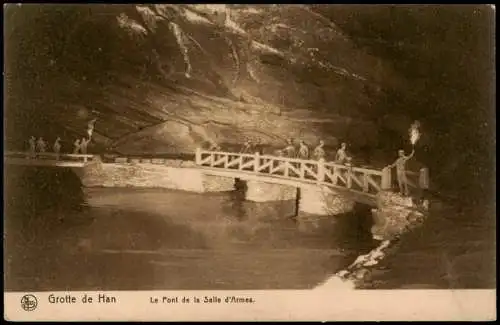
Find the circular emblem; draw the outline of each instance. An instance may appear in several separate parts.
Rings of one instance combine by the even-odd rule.
[[[32,311],[36,309],[38,304],[37,299],[34,295],[28,294],[26,295],[24,295],[21,300],[21,307],[26,311]]]

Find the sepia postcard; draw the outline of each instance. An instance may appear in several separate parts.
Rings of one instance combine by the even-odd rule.
[[[4,3],[4,319],[12,321],[382,321],[483,321],[496,319],[496,128],[495,124],[495,5],[173,4],[115,4]]]

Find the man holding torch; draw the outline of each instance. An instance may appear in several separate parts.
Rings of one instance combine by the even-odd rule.
[[[406,197],[409,193],[408,188],[408,184],[406,174],[406,162],[413,157],[415,151],[413,149],[410,155],[406,156],[403,149],[398,151],[399,158],[392,164],[387,167],[391,167],[390,168],[396,167],[398,184],[399,184],[400,193]]]
[[[398,150],[398,159],[392,164],[387,167],[391,168],[396,167],[398,184],[399,185],[400,193],[405,196],[409,195],[407,178],[406,173],[406,162],[413,157],[415,152],[414,147],[420,136],[420,133],[418,129],[420,125],[419,121],[415,121],[411,126],[409,130],[410,141],[413,148],[411,153],[407,156],[405,155],[404,150]]]

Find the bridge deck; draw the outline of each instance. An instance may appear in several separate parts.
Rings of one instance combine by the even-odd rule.
[[[48,166],[55,167],[71,167],[82,168],[88,164],[80,161],[67,161],[57,160],[33,159],[17,158],[5,157],[4,162],[9,165],[28,166],[38,167],[36,166],[44,167]]]
[[[374,195],[354,190],[339,186],[333,186],[328,183],[319,182],[311,180],[301,179],[293,179],[279,175],[267,175],[248,171],[234,170],[226,170],[217,168],[198,166],[203,172],[208,175],[229,177],[236,178],[247,181],[251,180],[295,187],[299,188],[310,185],[322,185],[325,191],[337,192],[341,192],[342,194],[350,197],[357,202],[372,206],[376,206],[376,196]]]
[[[94,161],[95,156],[86,154],[58,154],[49,152],[37,153],[34,157],[30,157],[30,153],[26,152],[18,152],[8,151],[4,153],[4,163],[11,165],[28,166],[61,167],[72,167],[81,168]]]

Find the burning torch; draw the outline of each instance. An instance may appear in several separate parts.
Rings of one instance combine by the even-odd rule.
[[[409,135],[410,141],[412,145],[413,148],[413,150],[416,143],[419,139],[421,135],[420,130],[419,132],[420,122],[418,121],[416,121],[410,126],[409,131]]]

